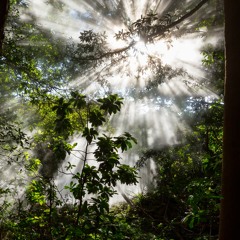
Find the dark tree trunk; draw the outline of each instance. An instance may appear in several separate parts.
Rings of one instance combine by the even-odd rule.
[[[226,60],[225,89],[224,101],[225,101],[224,125],[223,156],[222,188],[223,199],[221,203],[220,224],[219,240],[231,240],[240,239],[240,28],[239,30],[240,22],[240,0],[236,1],[224,0],[225,16],[225,52]]]
[[[9,7],[9,0],[0,0],[0,56],[2,53],[2,48],[4,37],[4,28],[8,13]]]

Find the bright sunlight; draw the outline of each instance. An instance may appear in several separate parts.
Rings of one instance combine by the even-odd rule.
[[[102,41],[106,41],[103,53],[94,52],[91,56],[92,60],[102,55],[104,60],[90,69],[84,70],[70,82],[68,87],[75,89],[84,89],[84,94],[99,95],[103,96],[111,92],[115,92],[125,97],[125,104],[119,116],[113,122],[117,132],[121,132],[124,128],[139,135],[139,140],[144,147],[170,145],[179,143],[175,133],[179,131],[186,131],[189,127],[182,121],[178,120],[180,109],[171,98],[184,98],[192,96],[207,96],[218,97],[215,93],[201,84],[206,81],[205,71],[201,63],[202,59],[201,50],[205,44],[216,44],[216,38],[202,38],[202,31],[191,31],[183,36],[174,36],[168,33],[162,38],[156,37],[148,41],[140,34],[130,34],[135,22],[150,13],[170,22],[176,19],[170,20],[165,13],[174,7],[173,1],[164,1],[146,0],[137,2],[133,1],[77,1],[71,0],[54,2],[55,6],[42,1],[29,1],[29,12],[25,12],[21,15],[23,21],[27,21],[34,16],[39,26],[53,33],[55,37],[78,44],[80,32],[91,31],[105,35]],[[183,30],[187,23],[189,30],[192,24],[184,21]],[[173,28],[173,32],[181,31],[178,26]],[[135,129],[149,129],[140,133]],[[190,0],[186,7],[192,6]],[[161,107],[163,101],[168,103]],[[104,59],[104,56],[112,57]]]

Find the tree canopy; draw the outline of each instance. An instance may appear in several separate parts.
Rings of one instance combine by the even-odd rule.
[[[18,0],[1,2],[0,33],[0,164],[1,168],[0,189],[0,239],[200,239],[218,239],[219,215],[221,195],[221,177],[224,95],[223,3],[219,0],[145,1],[141,4],[134,1],[71,1],[67,2],[51,0],[44,2]]]

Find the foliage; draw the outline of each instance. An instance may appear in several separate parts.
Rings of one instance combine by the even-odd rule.
[[[26,207],[21,204],[15,207],[19,208],[19,214],[8,216],[10,222],[7,221],[5,226],[8,230],[8,235],[15,239],[49,239],[54,238],[61,239],[115,239],[116,228],[114,222],[115,217],[109,212],[109,200],[116,192],[115,188],[118,182],[127,185],[137,183],[137,173],[136,169],[126,164],[122,164],[119,154],[119,148],[123,152],[132,147],[132,142],[136,143],[136,141],[128,132],[118,137],[110,137],[105,134],[101,135],[98,129],[101,126],[107,121],[107,116],[120,111],[122,103],[122,99],[116,95],[111,95],[105,98],[98,99],[94,104],[85,100],[86,96],[80,94],[76,92],[71,92],[69,99],[59,98],[55,100],[50,108],[56,114],[51,125],[55,126],[53,131],[47,133],[51,138],[51,142],[48,147],[54,153],[52,157],[57,159],[64,159],[66,154],[70,154],[77,144],[69,144],[67,140],[74,132],[76,126],[70,120],[73,112],[78,112],[81,119],[86,112],[86,118],[82,123],[82,135],[86,140],[85,150],[81,151],[82,155],[78,161],[83,163],[81,170],[75,170],[75,166],[70,163],[66,168],[65,174],[71,174],[72,181],[65,188],[71,193],[75,203],[69,206],[63,199],[59,198],[59,194],[52,178],[45,174],[33,179],[28,185],[26,191]],[[96,146],[94,152],[96,165],[90,164],[88,155],[90,146]],[[38,168],[40,161],[33,159],[28,168],[33,174]]]
[[[158,17],[158,15],[153,13],[148,13],[145,17],[143,16],[139,19],[136,22],[132,23],[127,32],[122,31],[124,30],[118,32],[115,36],[118,41],[120,39],[125,40],[129,38],[135,39],[133,38],[137,36],[145,43],[153,42],[153,36],[162,31],[163,31],[163,33],[167,31],[168,26],[171,22],[171,18],[172,18],[170,14],[166,14],[166,15],[162,17]]]
[[[185,19],[193,15],[208,0],[203,0],[191,10],[181,13],[177,12],[160,16],[150,11],[147,15],[128,25],[128,29],[117,32],[115,38],[126,42],[126,47],[114,50],[109,49],[106,43],[106,33],[96,33],[90,29],[80,33],[78,46],[58,38],[50,31],[41,29],[33,18],[26,22],[19,21],[19,9],[27,7],[26,1],[13,1],[6,26],[3,50],[0,60],[0,103],[1,107],[0,128],[0,152],[1,160],[4,164],[3,171],[7,168],[6,175],[10,172],[14,179],[8,184],[3,173],[0,189],[0,239],[159,239],[215,239],[217,235],[220,194],[220,171],[222,155],[222,111],[223,105],[221,101],[206,101],[200,97],[185,99],[191,107],[184,113],[192,127],[192,133],[186,134],[185,139],[181,144],[159,150],[149,149],[145,151],[138,165],[143,166],[149,159],[153,159],[157,165],[156,187],[154,191],[140,194],[129,200],[129,205],[125,204],[114,206],[109,205],[110,198],[116,194],[116,187],[119,183],[128,185],[137,183],[137,169],[122,160],[119,154],[128,150],[138,141],[126,132],[119,136],[111,136],[106,129],[111,115],[119,113],[124,100],[116,94],[101,98],[87,96],[73,89],[69,90],[66,86],[77,74],[85,70],[92,71],[90,60],[97,60],[102,63],[105,58],[111,65],[127,58],[126,52],[135,46],[138,38],[146,44],[153,43],[156,38],[168,38],[173,33],[180,32],[177,26],[183,23]],[[168,65],[163,66],[158,57],[148,56],[148,65],[137,71],[144,73],[149,68],[154,76],[148,82],[145,89],[128,89],[129,93],[144,99],[146,94],[159,98],[158,86],[168,79],[173,79],[180,75],[187,76],[185,69],[175,69]],[[207,77],[218,93],[222,94],[224,55],[221,44],[217,48],[210,45],[202,50],[202,65],[207,71]],[[198,31],[204,28],[210,29],[214,24],[222,21],[211,16],[200,21],[196,18],[191,28]],[[29,116],[26,123],[34,136],[30,140],[23,130],[23,126],[16,119],[18,114],[25,118],[23,112],[27,112]],[[60,190],[55,181],[55,176],[61,172],[72,180]],[[77,156],[77,165],[69,161],[62,172],[60,167],[69,156]],[[51,4],[61,12],[64,6],[51,0],[46,3]],[[82,141],[85,148],[78,147]],[[18,104],[12,103],[13,98]],[[67,196],[62,195],[67,191]]]

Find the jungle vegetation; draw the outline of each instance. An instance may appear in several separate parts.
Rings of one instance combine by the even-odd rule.
[[[163,64],[159,58],[147,56],[147,65],[138,68],[137,78],[141,79],[147,70],[151,70],[152,76],[143,89],[132,86],[128,88],[127,94],[120,91],[115,92],[109,86],[107,77],[116,73],[109,70],[114,66],[116,71],[121,73],[120,63],[126,62],[129,57],[128,52],[136,48],[139,38],[145,45],[152,44],[162,39],[167,41],[171,49],[171,38],[180,39],[188,34],[199,33],[201,38],[206,39],[218,29],[223,35],[224,15],[222,0],[181,1],[173,2],[161,16],[151,10],[132,22],[122,17],[128,28],[117,31],[114,38],[127,44],[122,48],[110,48],[107,44],[107,33],[87,29],[79,33],[79,39],[77,43],[70,39],[66,40],[58,36],[53,29],[46,29],[39,25],[31,12],[24,22],[21,18],[21,13],[30,7],[30,2],[22,0],[1,1],[0,34],[0,177],[0,239],[105,239],[202,240],[219,239],[221,191],[222,161],[223,157],[224,113],[225,104],[224,95],[225,59],[223,37],[215,44],[206,43],[200,51],[202,56],[200,64],[205,73],[205,81],[197,82],[185,69]],[[178,131],[175,144],[163,144],[159,143],[144,145],[143,141],[146,137],[141,129],[125,128],[119,135],[112,120],[119,117],[125,103],[125,98],[143,99],[151,96],[162,108],[170,102],[178,107],[178,119],[185,122],[187,127]],[[110,199],[118,194],[117,185],[137,185],[140,181],[138,173],[148,165],[150,161],[154,162],[155,170],[151,186],[140,193],[131,196],[121,193],[125,201],[110,204]],[[184,76],[186,85],[196,90],[202,88],[211,89],[215,97],[198,94],[166,97],[159,94],[158,87],[179,76]],[[112,20],[120,15],[124,1],[119,1],[116,9],[107,16],[108,5],[99,1],[88,1]],[[96,82],[108,90],[86,93],[89,82]],[[45,2],[57,11],[62,11],[65,3],[52,0]],[[128,162],[127,153],[137,149],[138,159],[133,166]],[[84,75],[87,83],[77,86],[71,84],[78,75]],[[69,182],[60,188],[56,179],[59,174],[68,178]],[[104,66],[106,80],[100,73],[99,66]]]

